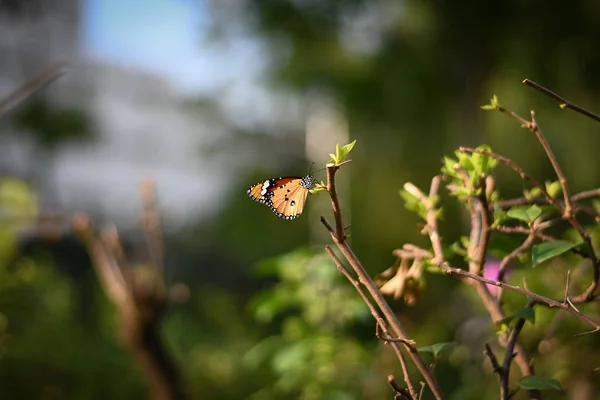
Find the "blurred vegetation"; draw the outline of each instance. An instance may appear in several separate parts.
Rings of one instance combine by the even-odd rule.
[[[442,159],[460,145],[489,144],[498,152],[513,159],[541,181],[556,179],[535,138],[506,117],[478,109],[494,92],[523,116],[534,108],[575,192],[599,186],[598,149],[600,145],[597,123],[569,111],[520,83],[527,76],[591,110],[600,110],[600,54],[596,49],[600,33],[600,4],[592,0],[568,3],[556,1],[401,1],[341,0],[301,1],[247,0],[236,2],[211,2],[210,12],[219,40],[227,41],[250,35],[265,44],[272,59],[269,79],[274,89],[303,94],[322,89],[336,98],[349,122],[351,139],[358,139],[352,162],[342,173],[351,175],[352,247],[373,276],[394,263],[391,251],[406,242],[424,245],[416,215],[406,210],[397,192],[407,180],[424,189],[442,166]],[[274,170],[250,166],[247,173],[231,179],[232,190],[218,212],[166,237],[170,283],[183,282],[192,290],[188,303],[171,308],[163,324],[164,338],[182,368],[190,399],[387,399],[393,396],[385,378],[391,373],[401,382],[400,369],[390,349],[374,338],[374,323],[350,285],[342,279],[319,247],[307,248],[309,225],[306,216],[290,223],[279,219],[244,196],[244,188],[268,176],[292,174],[307,170],[302,147],[284,149],[293,161]],[[4,176],[0,184],[0,394],[10,399],[142,399],[146,389],[138,366],[118,343],[114,310],[101,291],[82,246],[70,235],[30,235],[38,210],[38,193],[23,180]],[[449,399],[497,398],[497,380],[482,352],[484,342],[496,343],[496,330],[471,289],[442,274],[425,273],[421,295],[413,306],[389,299],[418,344],[459,343],[436,367],[436,375]],[[589,385],[594,396],[600,399],[598,335],[572,336],[586,328],[577,320],[553,310],[535,308],[536,324],[527,324],[520,341],[535,359],[536,373],[558,379],[570,394]],[[41,148],[50,152],[60,142],[92,138],[94,128],[82,110],[62,110],[35,98],[10,119],[12,124],[32,133]],[[509,280],[519,285],[525,276],[531,290],[560,298],[567,266],[560,262],[534,269],[514,268]],[[444,194],[445,209],[442,233],[451,243],[465,234],[465,213]],[[513,171],[499,167],[496,175],[502,199],[520,195],[524,185]],[[516,313],[526,302],[522,296],[506,293],[505,308]],[[256,148],[268,148],[267,132],[259,132]],[[0,1],[0,5],[18,13],[17,1]],[[582,312],[598,314],[597,303],[580,307]],[[548,392],[545,399],[564,398],[569,395]],[[291,134],[302,143],[303,126]],[[327,201],[324,196],[312,196],[309,203]],[[595,244],[600,232],[594,228]]]

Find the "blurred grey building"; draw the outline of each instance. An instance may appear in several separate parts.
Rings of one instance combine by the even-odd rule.
[[[65,60],[72,66],[72,71],[44,90],[42,95],[57,107],[80,107],[88,112],[96,137],[90,141],[67,143],[58,147],[52,158],[38,158],[35,144],[28,135],[13,131],[5,121],[0,121],[0,173],[26,176],[34,181],[44,200],[42,204],[47,208],[69,211],[76,209],[90,209],[127,224],[132,222],[137,206],[137,183],[146,174],[157,179],[164,211],[173,223],[183,222],[193,214],[216,206],[216,200],[224,188],[223,181],[200,157],[200,148],[220,133],[217,124],[207,127],[207,121],[197,109],[186,106],[187,98],[178,92],[163,77],[117,65],[109,65],[84,57],[80,43],[82,2],[75,0],[0,0],[0,96],[4,96],[15,87],[55,61]]]

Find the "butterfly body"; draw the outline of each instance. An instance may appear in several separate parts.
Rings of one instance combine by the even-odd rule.
[[[313,183],[313,178],[310,174],[303,177],[296,176],[292,177],[284,177],[269,179],[257,183],[249,188],[247,192],[250,197],[256,201],[266,205],[279,217],[290,220],[299,217],[303,210],[309,190]]]

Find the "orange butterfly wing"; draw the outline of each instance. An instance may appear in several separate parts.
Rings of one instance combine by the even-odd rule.
[[[274,212],[279,216],[288,219],[295,219],[302,213],[308,194],[308,189],[302,186],[302,179],[297,179],[284,186],[284,188],[275,190],[272,198],[271,199]]]
[[[286,177],[274,179],[269,179],[254,185],[248,189],[248,193],[251,198],[270,207],[273,212],[278,216],[285,219],[296,219],[302,212],[307,198],[308,192],[313,180],[311,174],[304,177]]]

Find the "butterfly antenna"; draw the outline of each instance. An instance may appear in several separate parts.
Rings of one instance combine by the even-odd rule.
[[[327,168],[323,167],[325,168],[322,168],[318,170],[314,171],[314,173],[316,173],[324,170]]]

